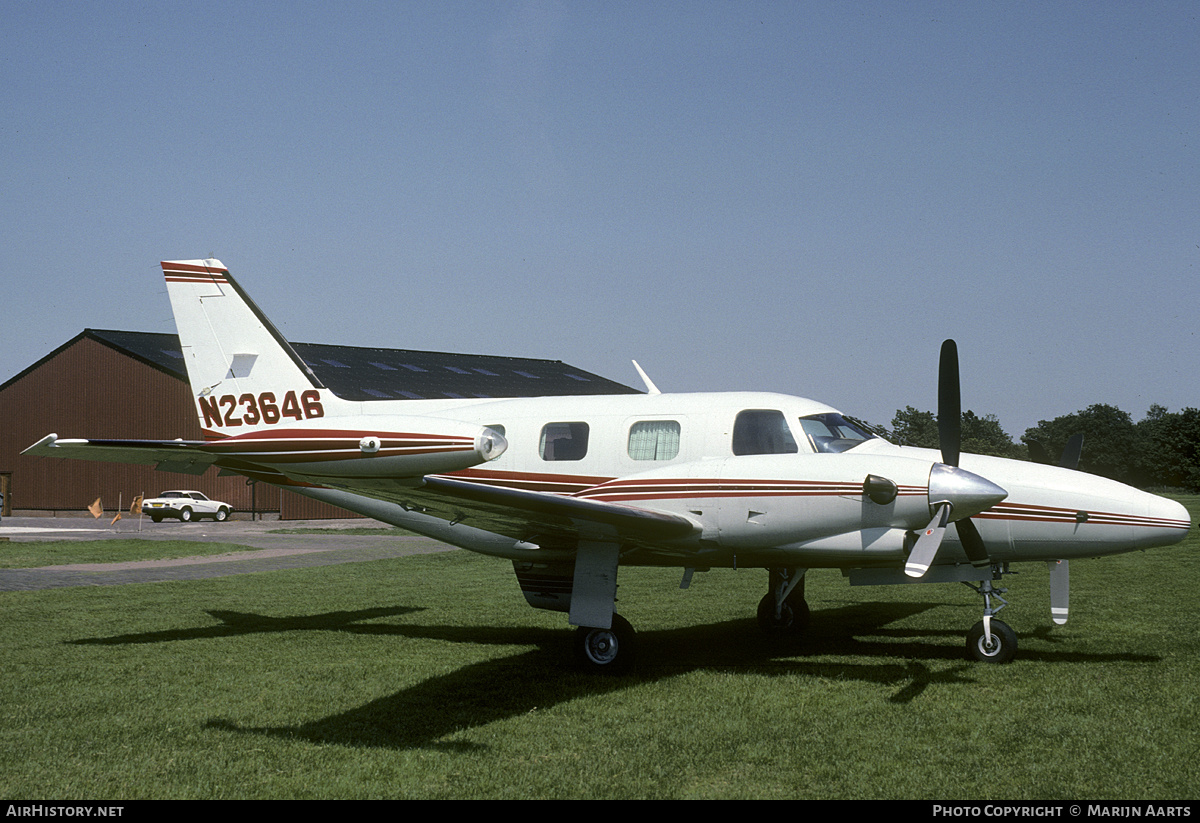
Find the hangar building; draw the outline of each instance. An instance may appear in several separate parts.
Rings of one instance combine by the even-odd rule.
[[[3,514],[60,515],[83,513],[98,496],[109,514],[128,506],[137,495],[153,496],[166,489],[193,489],[230,504],[238,512],[288,520],[356,516],[346,511],[263,484],[251,484],[246,478],[209,471],[200,476],[156,471],[153,467],[20,456],[20,452],[51,432],[66,437],[203,440],[190,392],[178,336],[173,334],[87,329],[0,386],[0,490],[4,495]],[[518,397],[638,393],[633,389],[558,361],[481,355],[293,343],[295,350],[334,394],[351,400]]]

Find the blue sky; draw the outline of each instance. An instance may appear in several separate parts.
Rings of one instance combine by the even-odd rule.
[[[1,382],[86,328],[174,331],[158,260],[218,256],[291,340],[555,358],[636,386],[636,358],[664,391],[767,390],[812,397],[879,424],[907,405],[935,408],[937,348],[945,336],[960,342],[964,407],[996,416],[1015,438],[1039,420],[1110,402],[1140,419],[1150,404],[1197,406],[1200,221],[1200,8],[1193,3],[243,2],[0,2],[0,237],[3,241]]]

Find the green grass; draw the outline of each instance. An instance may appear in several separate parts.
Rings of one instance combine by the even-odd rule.
[[[1072,618],[1066,627],[1051,627],[1046,567],[1032,563],[1007,581],[1011,605],[1002,615],[1021,635],[1017,661],[1007,666],[974,664],[964,658],[964,633],[981,615],[980,597],[961,585],[849,588],[837,572],[811,572],[807,590],[813,614],[810,640],[777,646],[758,638],[752,613],[767,584],[762,570],[699,573],[686,593],[671,569],[622,569],[619,610],[638,628],[643,662],[626,677],[595,677],[572,668],[566,617],[526,607],[507,563],[463,552],[206,580],[0,593],[0,796],[12,799],[261,798],[673,798],[1190,799],[1200,785],[1193,744],[1200,729],[1200,641],[1191,624],[1193,584],[1200,578],[1200,540],[1194,532],[1180,547],[1072,563]],[[1196,519],[1200,498],[1185,499]]]
[[[397,527],[303,527],[301,528],[283,528],[270,530],[269,534],[329,535],[389,536],[421,536],[414,532]]]
[[[251,547],[238,544],[187,540],[125,539],[114,538],[101,540],[31,541],[17,541],[0,543],[0,568],[36,568],[59,565],[109,563],[171,559],[194,556],[208,556],[257,550]]]

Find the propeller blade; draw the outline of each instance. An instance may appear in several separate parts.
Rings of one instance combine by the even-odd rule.
[[[1056,624],[1061,625],[1066,623],[1068,618],[1069,592],[1069,569],[1067,560],[1047,561],[1050,573],[1052,621]]]
[[[948,339],[943,342],[940,355],[938,395],[938,422],[940,449],[943,463],[957,467],[959,463],[961,436],[961,405],[958,354],[955,340]]]
[[[974,523],[968,517],[955,522],[956,530],[964,551],[972,565],[977,568],[985,568],[991,565],[991,561],[985,545]]]
[[[1033,440],[1028,440],[1028,450],[1031,461],[1040,464],[1050,464],[1050,459],[1045,449],[1039,441]]]
[[[933,563],[938,549],[941,545],[948,522],[951,508],[950,503],[943,503],[938,505],[933,518],[918,539],[911,552],[905,566],[905,572],[909,577],[918,578],[922,577]]]
[[[1070,437],[1064,449],[1059,465],[1062,467],[1070,469],[1077,469],[1082,449],[1084,435],[1081,432]]]

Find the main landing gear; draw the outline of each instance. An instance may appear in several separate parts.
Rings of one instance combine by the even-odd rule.
[[[774,637],[798,637],[809,627],[810,610],[805,597],[805,569],[784,567],[769,568],[769,588],[757,608],[757,620],[762,633]],[[984,617],[967,632],[966,645],[969,656],[980,662],[1007,663],[1014,658],[1018,645],[1016,632],[1010,626],[994,617],[1008,604],[1002,595],[1008,591],[993,584],[1009,571],[1002,566],[993,566],[993,579],[986,579],[977,584],[962,582],[984,597]],[[582,666],[590,671],[618,674],[630,670],[636,650],[636,634],[629,622],[614,611],[610,628],[578,627],[573,642],[575,657]]]
[[[769,590],[759,603],[757,615],[759,625],[764,634],[777,637],[802,635],[809,625],[810,611],[806,601],[804,581],[806,568],[769,568]],[[636,635],[630,623],[614,611],[610,628],[577,627],[574,639],[574,653],[577,661],[585,668],[592,671],[618,674],[627,671],[632,664],[636,649]]]
[[[576,630],[574,642],[574,652],[578,661],[590,670],[618,674],[628,670],[633,660],[636,644],[635,633],[630,623],[619,614],[613,613],[611,629],[580,627]]]
[[[762,632],[769,636],[800,635],[808,628],[810,611],[804,596],[804,576],[807,569],[787,568],[770,568],[769,573],[769,590],[759,603],[757,614],[758,623]]]

